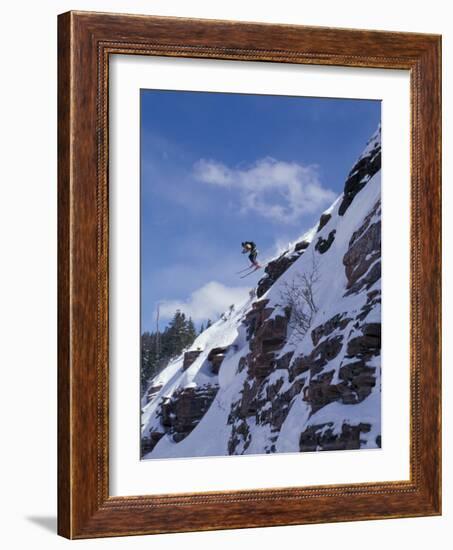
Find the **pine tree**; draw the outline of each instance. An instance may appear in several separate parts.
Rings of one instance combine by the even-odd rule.
[[[167,328],[165,329],[162,340],[162,348],[166,355],[173,357],[179,355],[185,347],[185,340],[184,336],[186,329],[186,315],[179,310],[177,310],[174,315]]]
[[[196,329],[194,324],[192,318],[189,318],[188,322],[187,320],[186,334],[185,336],[187,343],[186,345],[190,345],[195,339],[197,335]]]
[[[153,376],[155,368],[154,361],[154,352],[153,345],[154,335],[148,332],[144,332],[142,335],[141,342],[142,351],[141,358],[142,365],[141,372],[141,381],[142,387],[151,376]]]
[[[191,346],[197,336],[197,332],[192,319],[188,317],[178,309],[163,332],[143,332],[141,339],[141,373],[142,395],[146,388],[149,380],[155,377],[168,363],[172,359],[178,356],[187,348]]]
[[[200,327],[200,329],[199,334],[203,333],[205,329],[204,326],[203,322]]]

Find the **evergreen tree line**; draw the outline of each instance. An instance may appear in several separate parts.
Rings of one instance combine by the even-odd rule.
[[[197,336],[197,331],[192,319],[178,309],[167,326],[163,331],[151,332],[147,331],[142,334],[141,339],[141,379],[142,393],[146,390],[146,386],[148,381],[159,373],[168,363],[172,359],[181,354],[183,350],[191,345]],[[209,319],[205,327],[203,324],[200,329],[200,333],[211,325],[211,321]]]

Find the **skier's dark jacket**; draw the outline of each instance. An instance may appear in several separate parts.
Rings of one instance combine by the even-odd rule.
[[[256,259],[258,251],[257,251],[255,243],[251,241],[247,241],[241,243],[244,249],[243,253],[246,253],[246,251],[250,251],[250,253],[248,257],[251,262],[254,263],[256,262]]]

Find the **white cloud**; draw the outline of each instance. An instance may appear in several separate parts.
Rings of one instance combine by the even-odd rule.
[[[274,242],[272,254],[272,257],[277,256],[278,256],[290,248],[291,243],[290,239],[281,238],[277,238]]]
[[[160,303],[160,315],[164,318],[168,318],[172,317],[176,310],[180,310],[195,321],[203,321],[209,319],[214,320],[232,304],[239,305],[245,301],[251,288],[249,287],[229,287],[215,281],[211,281],[193,292],[187,301],[180,301],[174,300],[164,301]]]
[[[269,157],[257,161],[249,168],[230,168],[224,164],[213,160],[200,159],[194,166],[194,175],[196,179],[204,183],[230,188],[236,188],[240,195],[241,212],[254,211],[266,218],[282,223],[290,223],[299,222],[303,215],[317,212],[332,202],[336,196],[334,192],[324,186],[320,182],[317,165],[303,165],[299,163],[279,161]]]

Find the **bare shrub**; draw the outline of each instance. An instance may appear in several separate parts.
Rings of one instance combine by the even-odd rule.
[[[283,282],[280,293],[280,297],[290,310],[289,328],[291,328],[295,334],[301,338],[305,336],[311,326],[314,317],[318,311],[318,307],[316,303],[316,288],[320,278],[318,260],[313,252],[312,259],[312,264],[310,270],[303,272],[298,272],[289,280]]]

